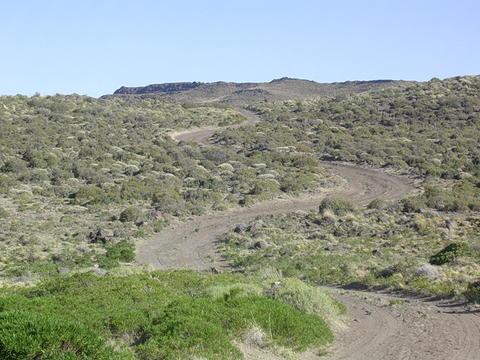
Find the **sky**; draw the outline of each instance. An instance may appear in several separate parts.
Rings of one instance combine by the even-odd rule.
[[[352,80],[388,79],[423,80],[469,74],[480,74],[480,0],[385,0],[381,1],[365,0],[290,0],[189,0],[152,1],[146,0],[0,0],[0,95],[74,93],[96,96],[111,93],[120,86],[139,86],[154,83],[185,81],[266,81],[285,76],[328,82]]]

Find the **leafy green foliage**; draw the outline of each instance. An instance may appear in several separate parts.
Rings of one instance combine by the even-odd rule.
[[[447,246],[437,253],[435,255],[431,256],[429,262],[433,265],[443,265],[449,263],[453,261],[466,252],[467,245],[463,243],[452,243]]]
[[[282,280],[271,290],[273,298],[281,300],[281,301],[292,305],[296,308],[311,314],[315,314],[334,322],[338,319],[338,315],[346,312],[346,308],[345,305],[331,299],[327,294],[318,288],[309,286],[305,283],[297,279],[291,278]]]
[[[247,153],[288,151],[312,154],[321,159],[352,162],[393,169],[432,179],[431,189],[415,205],[412,200],[405,203],[407,211],[417,211],[421,208],[429,207],[442,211],[467,211],[480,209],[480,149],[477,142],[480,137],[480,76],[467,76],[443,80],[434,79],[428,82],[401,84],[386,89],[334,97],[325,97],[307,101],[289,101],[258,104],[250,108],[261,113],[265,120],[254,129],[245,128],[225,131],[217,136],[217,142],[240,147]]]
[[[0,312],[0,357],[5,360],[30,359],[98,359],[126,359],[131,358],[113,350],[100,336],[93,331],[75,322],[66,320],[53,314],[45,314],[28,311],[17,310],[8,312]]]
[[[137,222],[142,217],[142,213],[138,208],[134,207],[129,207],[127,208],[121,212],[119,219],[122,222]]]
[[[99,266],[106,268],[112,268],[116,266],[121,262],[130,262],[134,261],[135,257],[134,245],[132,243],[125,240],[123,240],[107,247],[105,256],[99,258]]]
[[[98,277],[87,274],[56,278],[30,289],[4,291],[0,297],[0,352],[5,359],[34,358],[40,355],[55,359],[116,358],[143,359],[152,358],[173,359],[195,357],[214,359],[241,359],[241,354],[231,341],[240,338],[243,332],[253,326],[261,326],[274,343],[297,350],[304,350],[309,347],[324,345],[332,340],[332,335],[325,322],[315,315],[308,315],[286,304],[259,294],[243,294],[239,284],[248,284],[249,280],[243,277],[231,275],[209,276],[188,272],[158,272],[122,277]],[[206,288],[237,284],[228,292],[229,296],[211,298]]]
[[[480,282],[476,281],[469,284],[465,294],[464,294],[469,301],[477,303],[480,303]]]
[[[382,199],[378,198],[377,198],[373,200],[367,205],[368,210],[369,209],[381,209],[385,207],[386,205],[386,201]]]

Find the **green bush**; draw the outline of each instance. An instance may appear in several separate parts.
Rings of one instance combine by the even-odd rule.
[[[367,205],[368,210],[369,209],[383,209],[386,205],[386,204],[385,200],[377,198],[373,200]]]
[[[355,211],[356,207],[352,202],[346,199],[338,198],[326,198],[321,201],[319,208],[319,212],[323,214],[327,210],[332,212],[336,215],[341,216],[351,212]]]
[[[0,208],[0,219],[3,218],[7,218],[9,214],[8,211],[1,207]]]
[[[123,240],[115,244],[108,246],[106,252],[104,256],[99,258],[99,265],[104,268],[108,269],[117,266],[121,262],[130,262],[134,261],[135,257],[135,247],[130,241]]]
[[[128,357],[113,351],[101,337],[92,330],[81,325],[77,322],[73,322],[51,313],[26,311],[14,311],[0,312],[0,358],[6,360],[31,359],[100,359],[127,359]]]
[[[135,207],[128,207],[122,211],[118,219],[122,222],[135,222],[139,221],[142,217],[142,212],[139,208]]]
[[[426,208],[426,205],[424,201],[419,197],[410,197],[405,199],[401,202],[403,206],[403,211],[407,213],[413,213],[420,212],[421,210]]]
[[[105,203],[106,201],[106,194],[102,189],[97,186],[93,185],[86,185],[81,187],[74,195],[73,198],[75,204],[84,205],[89,205]]]
[[[314,314],[326,319],[330,322],[334,322],[338,320],[339,315],[345,313],[346,309],[344,305],[338,302],[319,288],[307,285],[307,284],[297,279],[292,278],[281,281],[272,293],[274,299],[277,299],[307,313]]]
[[[114,276],[100,277],[89,274],[79,274],[67,277],[58,277],[32,288],[7,290],[0,294],[0,359],[32,359],[36,358],[61,359],[183,359],[190,358],[241,359],[241,354],[231,341],[241,337],[244,332],[254,326],[261,327],[273,343],[297,350],[324,345],[332,341],[332,334],[325,322],[317,316],[310,315],[281,302],[264,296],[253,290],[244,293],[241,289],[254,289],[249,280],[242,276],[228,274],[215,276],[184,271],[145,273],[121,277]],[[218,296],[219,291],[205,291],[205,289],[230,289],[226,292],[221,290],[224,296]],[[114,351],[105,344],[116,343]]]
[[[452,243],[447,246],[436,254],[430,257],[429,264],[436,265],[443,265],[449,263],[453,261],[457,258],[465,253],[467,246],[465,243]]]
[[[464,294],[467,299],[468,300],[475,303],[480,303],[480,281],[475,281],[477,282],[470,283],[467,288],[466,292]]]
[[[8,160],[0,167],[0,171],[6,173],[14,173],[18,174],[23,172],[27,170],[27,163],[24,161],[20,159],[16,158],[13,158]]]
[[[153,194],[152,199],[152,205],[158,210],[174,214],[179,214],[183,212],[186,206],[185,201],[177,190],[172,188],[168,188],[157,191]]]

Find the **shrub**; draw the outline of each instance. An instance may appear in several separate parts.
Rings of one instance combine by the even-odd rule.
[[[262,294],[262,289],[260,286],[253,284],[235,283],[230,284],[226,284],[214,285],[207,288],[205,292],[208,296],[214,299],[226,299],[235,297],[246,296],[258,296]]]
[[[0,219],[3,218],[7,218],[9,214],[8,211],[1,207],[0,208]]]
[[[20,159],[16,158],[12,158],[12,159],[7,160],[0,169],[1,172],[8,173],[13,173],[18,174],[24,171],[26,171],[27,167],[27,163],[24,161]]]
[[[293,193],[297,193],[306,189],[313,183],[313,179],[310,175],[304,174],[290,174],[281,178],[280,183],[280,190],[284,192]]]
[[[278,183],[274,180],[268,179],[257,179],[254,184],[254,186],[251,192],[252,195],[262,195],[266,196],[273,193],[278,192],[279,188],[279,187]]]
[[[142,216],[142,211],[136,207],[128,207],[122,211],[118,219],[122,222],[135,222],[139,221]]]
[[[81,205],[86,205],[104,203],[106,202],[106,197],[105,193],[102,189],[97,186],[93,185],[85,185],[80,188],[74,195],[74,203]]]
[[[345,306],[335,300],[330,296],[319,288],[311,286],[298,279],[290,278],[280,282],[276,288],[274,287],[271,291],[273,298],[277,299],[307,313],[314,314],[326,319],[331,323],[336,321],[339,315],[346,312]]]
[[[436,265],[441,265],[452,262],[458,257],[465,253],[466,249],[467,249],[467,245],[463,243],[452,243],[447,246],[436,254],[430,257],[429,264]]]
[[[115,244],[108,247],[104,257],[99,260],[99,265],[104,268],[108,269],[113,267],[118,266],[119,262],[130,262],[134,261],[135,257],[135,248],[133,244],[125,240],[123,240]]]
[[[262,295],[246,277],[228,274],[215,276],[200,274],[188,271],[154,272],[123,276],[98,277],[88,274],[79,274],[65,277],[61,276],[28,289],[11,289],[2,293],[0,297],[0,358],[9,360],[20,359],[187,359],[196,358],[221,359],[241,359],[241,354],[231,341],[256,325],[263,330],[271,341],[279,345],[299,350],[326,344],[332,340],[332,334],[325,322],[317,316],[307,314],[286,304]],[[116,343],[116,348],[129,350],[129,357],[113,351],[106,344]]]
[[[353,211],[356,209],[355,205],[347,199],[337,198],[326,198],[321,201],[319,208],[319,212],[323,214],[328,210],[332,212],[336,215],[341,216]]]
[[[181,196],[177,190],[172,188],[165,188],[167,189],[160,190],[154,193],[152,197],[152,205],[158,210],[165,212],[174,214],[178,214],[182,212],[185,208],[185,200]]]
[[[71,322],[56,315],[23,311],[0,312],[0,358],[5,360],[28,359],[103,359],[107,360],[112,358],[127,359],[122,354],[114,352],[97,333],[76,323]]]
[[[426,207],[426,205],[424,201],[419,197],[411,197],[406,199],[402,200],[403,210],[403,212],[408,213],[412,213],[419,212]]]
[[[472,302],[479,303],[480,303],[480,281],[475,281],[477,282],[470,283],[467,288],[466,292],[464,294],[467,299],[468,300]]]
[[[385,208],[386,204],[385,200],[377,198],[376,198],[369,203],[367,207],[369,209],[381,209]]]
[[[13,176],[9,176],[2,174],[0,174],[0,193],[8,193],[8,189],[13,186],[16,182]]]

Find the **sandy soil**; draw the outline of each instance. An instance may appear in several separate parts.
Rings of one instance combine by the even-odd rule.
[[[409,297],[398,295],[355,291],[334,290],[333,294],[348,307],[349,321],[347,329],[337,333],[335,344],[329,355],[321,358],[328,360],[467,360],[480,359],[480,308],[450,301],[435,300],[431,298]]]

